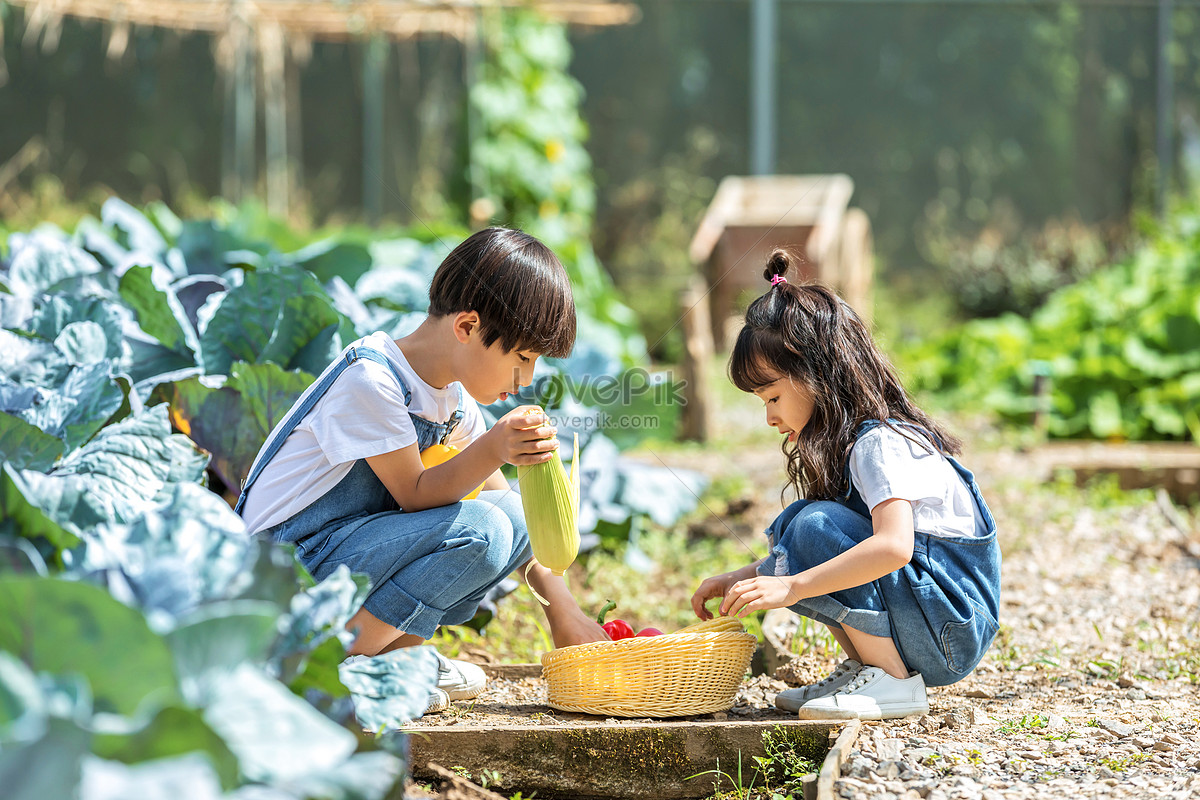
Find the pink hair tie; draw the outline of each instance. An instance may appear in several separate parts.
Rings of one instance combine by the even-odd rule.
[[[787,283],[786,278],[782,275],[774,275],[771,279],[771,283],[773,287],[781,283]]]

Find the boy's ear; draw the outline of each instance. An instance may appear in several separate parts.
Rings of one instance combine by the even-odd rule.
[[[454,318],[452,327],[455,337],[460,343],[465,344],[470,340],[473,335],[478,335],[480,323],[479,314],[474,311],[463,311],[457,313]]]

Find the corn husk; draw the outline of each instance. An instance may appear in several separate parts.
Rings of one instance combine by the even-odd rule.
[[[533,554],[537,561],[556,575],[563,575],[576,558],[579,546],[578,517],[580,501],[578,439],[577,433],[574,439],[574,457],[571,470],[568,474],[557,451],[548,461],[528,466],[519,466],[517,471],[526,522]]]

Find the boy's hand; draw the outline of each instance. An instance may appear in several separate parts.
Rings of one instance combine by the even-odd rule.
[[[518,570],[519,577],[528,580],[530,587],[546,598],[550,605],[544,607],[555,648],[600,641],[609,641],[610,637],[599,623],[580,609],[567,587],[563,577],[553,575],[548,569],[531,559],[532,566]]]
[[[531,465],[549,460],[558,448],[557,429],[549,425],[549,419],[541,408],[536,406],[523,406],[515,409],[504,416],[485,434],[496,457],[507,463],[515,465]]]

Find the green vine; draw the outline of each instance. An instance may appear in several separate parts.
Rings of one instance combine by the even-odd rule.
[[[577,306],[583,316],[603,325],[592,326],[584,319],[580,331],[612,355],[631,362],[641,359],[645,349],[634,314],[620,301],[609,276],[594,254],[590,238],[595,209],[595,190],[591,159],[584,145],[588,132],[579,110],[585,92],[567,70],[572,55],[564,24],[547,20],[535,12],[489,10],[482,17],[484,55],[469,98],[474,119],[471,141],[472,221],[478,224],[490,222],[518,227],[544,240],[561,258],[573,281]]]

